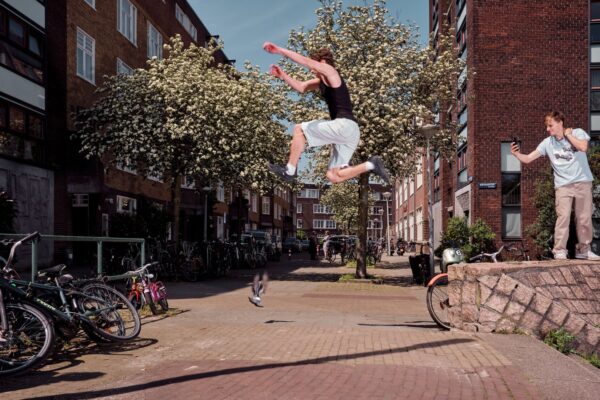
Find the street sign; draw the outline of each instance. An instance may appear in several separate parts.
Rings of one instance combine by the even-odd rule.
[[[497,184],[494,182],[495,183],[489,182],[484,182],[478,184],[479,189],[495,189],[497,188]]]

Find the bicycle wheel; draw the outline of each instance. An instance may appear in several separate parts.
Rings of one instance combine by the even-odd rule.
[[[81,288],[81,292],[85,295],[76,295],[76,302],[81,312],[86,314],[90,320],[84,320],[83,328],[90,327],[96,334],[105,339],[111,341],[125,341],[130,340],[138,336],[141,330],[141,323],[140,318],[135,308],[127,299],[124,295],[111,287],[100,283],[92,283]]]
[[[160,298],[158,302],[161,307],[165,312],[169,310],[169,306],[168,301],[166,298]]]
[[[426,299],[427,306],[429,313],[438,326],[443,329],[448,330],[451,328],[448,317],[449,301],[447,289],[448,285],[448,278],[447,274],[442,275],[428,288]]]
[[[6,341],[0,341],[0,376],[14,375],[40,367],[54,348],[55,337],[53,323],[46,315],[32,306],[24,303],[7,303],[5,306],[9,329],[3,336]]]
[[[143,297],[144,297],[145,305],[146,303],[149,307],[153,315],[157,315],[158,313],[157,307],[156,306],[150,293],[148,292],[144,292]]]

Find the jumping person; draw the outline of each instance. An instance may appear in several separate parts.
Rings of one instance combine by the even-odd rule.
[[[268,280],[268,274],[266,268],[261,272],[257,273],[254,278],[252,289],[252,296],[248,298],[251,303],[258,307],[263,307],[261,297],[266,291]]]
[[[592,213],[593,206],[592,197],[592,183],[593,179],[586,155],[589,145],[590,137],[583,129],[564,128],[565,115],[561,112],[553,111],[545,115],[544,121],[549,137],[545,138],[534,151],[526,155],[521,153],[518,144],[513,142],[511,146],[511,152],[520,162],[527,164],[542,156],[548,156],[554,171],[555,203],[557,218],[555,226],[553,251],[555,259],[567,259],[567,245],[571,212],[574,202],[576,227],[578,242],[575,257],[579,259],[600,260],[600,257],[591,251],[590,244],[593,238]]]
[[[359,142],[360,136],[359,126],[352,112],[352,107],[348,90],[345,82],[336,69],[333,55],[329,49],[323,48],[312,54],[309,58],[287,49],[282,48],[270,42],[265,42],[263,48],[269,53],[282,55],[307,68],[314,74],[316,78],[306,81],[299,81],[292,78],[277,65],[271,65],[270,73],[286,82],[289,86],[300,93],[304,93],[308,91],[319,90],[327,104],[331,120],[315,120],[295,125],[287,166],[269,164],[270,170],[286,182],[293,182],[296,174],[297,165],[306,144],[310,147],[332,144],[330,159],[326,176],[333,184],[345,181],[367,172],[372,172],[379,176],[385,183],[389,185],[389,175],[379,156],[371,156],[367,162],[354,166],[349,166],[353,154]]]

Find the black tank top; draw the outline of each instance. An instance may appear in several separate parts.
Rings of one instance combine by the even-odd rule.
[[[339,118],[346,118],[357,122],[353,115],[349,93],[345,81],[341,77],[341,86],[334,88],[325,85],[323,81],[320,82],[320,92],[324,97],[327,104],[330,116],[332,120]]]

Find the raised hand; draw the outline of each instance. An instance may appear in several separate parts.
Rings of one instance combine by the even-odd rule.
[[[269,71],[270,74],[276,77],[281,78],[282,78],[283,72],[283,70],[277,65],[271,65]]]
[[[280,48],[276,45],[268,41],[263,44],[263,49],[268,52],[272,54],[274,54],[279,53]]]

